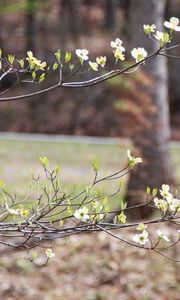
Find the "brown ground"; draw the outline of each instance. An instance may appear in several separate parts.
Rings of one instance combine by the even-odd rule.
[[[5,250],[1,252],[0,269],[0,299],[7,300],[63,300],[67,299],[72,300],[135,300],[179,300],[179,290],[178,285],[180,281],[179,272],[179,264],[171,262],[160,256],[153,253],[131,247],[111,238],[102,232],[98,234],[87,235],[72,237],[66,241],[57,243],[54,248],[56,255],[47,266],[42,268],[34,266],[28,261],[23,259],[25,253]],[[44,258],[42,254],[39,259],[38,263],[42,263]],[[170,254],[175,256],[175,252]]]

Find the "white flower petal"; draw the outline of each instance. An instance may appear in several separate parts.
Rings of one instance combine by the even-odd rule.
[[[164,239],[165,241],[170,242],[170,239],[159,229],[157,229],[156,232],[157,234],[160,239]]]

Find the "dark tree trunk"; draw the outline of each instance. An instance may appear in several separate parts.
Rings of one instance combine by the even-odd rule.
[[[3,18],[1,13],[0,15],[0,47],[2,51],[3,49],[3,45],[4,47],[3,42],[3,31],[2,33],[3,29]],[[3,0],[1,1],[0,2],[0,12],[1,12],[5,5],[5,1]]]
[[[178,60],[169,58],[171,59],[168,59],[169,77],[169,91],[170,103],[171,113],[172,125],[177,125],[177,122],[178,123],[180,127],[180,116],[179,118],[180,110],[180,64]],[[180,4],[179,0],[170,0],[167,2],[166,15],[166,19],[168,19],[172,16],[179,18],[180,14]],[[176,47],[178,48],[175,48],[170,52],[167,53],[175,55],[180,57],[180,47]],[[176,44],[180,44],[180,36],[179,32],[174,32],[173,35],[176,42]],[[177,132],[178,136],[177,137],[180,137],[180,133]],[[174,137],[176,138],[176,134],[176,132]]]
[[[79,12],[79,9],[82,4],[82,0],[60,0],[59,5],[59,23],[60,39],[61,49],[66,48],[66,41],[70,33],[74,41],[77,41],[80,32],[82,32],[82,27],[83,29],[82,23],[81,16]]]
[[[35,19],[36,5],[36,1],[34,0],[27,0],[26,15],[26,51],[31,50],[33,53],[35,50]]]
[[[105,3],[105,28],[109,30],[113,30],[115,28],[116,24],[116,14],[117,4],[117,0],[106,0]]]
[[[130,177],[128,185],[127,200],[130,205],[143,202],[145,199],[146,186],[155,187],[159,187],[164,183],[172,184],[173,182],[171,160],[169,148],[170,129],[169,120],[168,90],[167,67],[167,63],[166,58],[159,56],[149,62],[143,67],[144,75],[144,79],[139,86],[139,93],[142,98],[142,102],[145,108],[142,112],[143,116],[143,121],[139,130],[134,133],[133,141],[138,154],[143,158],[143,164],[132,171]],[[132,0],[130,4],[129,13],[129,35],[132,47],[144,47],[149,53],[153,51],[154,46],[150,39],[143,33],[143,24],[156,24],[159,31],[162,31],[163,20],[165,4],[165,0],[152,0],[148,1],[140,0]],[[132,217],[144,217],[148,215],[150,211],[144,208],[141,210],[133,211]]]

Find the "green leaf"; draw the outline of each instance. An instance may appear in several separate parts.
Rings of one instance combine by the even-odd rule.
[[[64,223],[64,221],[62,220],[59,221],[59,226],[62,227],[63,227]]]
[[[153,197],[155,197],[157,194],[157,188],[154,188],[152,192]]]
[[[118,221],[123,224],[127,223],[126,222],[126,217],[123,211],[118,215]]]
[[[98,173],[99,168],[99,164],[98,160],[96,156],[94,156],[91,161],[91,164],[96,174],[97,173]]]
[[[67,206],[67,210],[70,215],[74,214],[73,213],[73,208],[69,206],[68,208]]]
[[[87,195],[91,195],[93,191],[92,188],[92,186],[90,184],[89,186],[86,186],[85,190],[86,188],[86,193]]]
[[[95,196],[98,198],[102,197],[103,191],[103,190],[102,186],[99,186],[95,192]]]
[[[46,168],[47,168],[47,167],[49,163],[49,161],[47,157],[43,157],[39,156],[39,160],[41,161],[43,167]]]
[[[36,77],[36,73],[34,72],[32,72],[32,77],[34,81]]]
[[[17,60],[19,64],[22,69],[24,68],[24,60],[22,59],[18,60]]]
[[[54,53],[55,56],[58,62],[60,63],[61,56],[61,52],[59,48],[57,51],[57,52]]]
[[[39,83],[43,82],[45,78],[45,73],[42,73],[39,78]]]
[[[105,206],[107,204],[108,200],[109,200],[107,196],[105,197],[104,198],[102,202],[103,206]]]
[[[118,182],[118,188],[121,189],[123,184],[123,182],[124,181],[120,180]]]
[[[125,209],[127,206],[127,202],[126,201],[122,201],[121,200],[120,205],[121,210]]]
[[[70,61],[71,57],[71,53],[67,51],[66,50],[65,59],[65,63],[68,63]]]
[[[58,174],[60,170],[60,166],[58,165],[56,165],[55,171],[57,176],[57,174]]]
[[[10,54],[7,56],[8,62],[12,65],[14,62],[15,56]]]
[[[28,61],[30,70],[32,70],[36,67],[35,66],[34,62]]]
[[[4,181],[0,179],[0,189],[2,189],[4,185]]]
[[[105,206],[104,208],[104,212],[107,214],[108,214],[110,210],[109,206]]]
[[[166,32],[164,32],[163,36],[163,40],[165,44],[168,43],[169,39],[169,34]]]
[[[150,187],[147,187],[146,192],[147,195],[150,195],[151,191]]]
[[[53,71],[57,70],[59,65],[56,61],[53,65]]]
[[[34,251],[31,253],[31,257],[33,261],[37,258],[38,254],[36,251]]]

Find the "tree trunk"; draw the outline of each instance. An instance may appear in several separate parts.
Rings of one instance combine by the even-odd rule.
[[[117,0],[106,0],[105,3],[105,29],[112,30],[115,28],[116,22],[116,14],[117,4]]]
[[[177,125],[177,123],[180,124],[179,116],[180,110],[180,83],[179,85],[180,78],[179,70],[180,68],[180,64],[178,60],[177,62],[177,59],[168,58],[169,78],[169,92],[170,102],[172,125],[178,126]],[[180,15],[180,4],[179,0],[170,0],[167,2],[166,15],[166,19],[168,19],[172,16],[177,17],[177,19]],[[169,51],[168,53],[173,55],[180,56],[180,47],[176,47],[178,48],[174,48],[171,52]],[[174,32],[173,35],[176,42],[176,44],[180,44],[180,36],[179,32]],[[174,138],[180,138],[180,134],[178,130],[175,134]]]
[[[83,26],[82,22],[81,15],[79,12],[79,9],[82,4],[82,0],[60,0],[59,5],[59,23],[60,41],[61,49],[66,50],[66,45],[67,39],[71,34],[73,41],[77,42],[79,35],[82,31]]]
[[[36,5],[35,0],[27,0],[26,17],[26,51],[32,50],[30,51],[34,52],[35,50],[35,17]]]
[[[4,26],[3,21],[3,14],[0,14],[0,48],[3,52],[3,45],[4,47],[3,43],[4,45],[3,40],[3,24]],[[1,12],[5,5],[5,1],[3,0],[1,1],[0,2],[0,12]]]
[[[152,187],[159,187],[164,183],[173,184],[173,179],[171,161],[169,146],[170,131],[169,118],[169,113],[167,79],[167,62],[165,57],[159,56],[145,64],[143,68],[144,76],[138,88],[140,97],[141,97],[144,108],[142,112],[143,116],[141,127],[138,132],[134,132],[134,136],[133,140],[137,155],[143,157],[143,164],[131,171],[130,177],[128,185],[127,200],[130,206],[136,203],[142,203],[146,197],[145,193],[147,186]],[[163,31],[163,20],[165,5],[165,0],[151,0],[147,1],[141,0],[131,0],[129,11],[129,35],[132,48],[133,47],[144,47],[149,53],[153,51],[154,46],[151,40],[143,33],[143,24],[156,24],[159,31]],[[134,210],[131,215],[134,218],[145,217],[150,214],[151,210],[143,207],[142,209]]]

